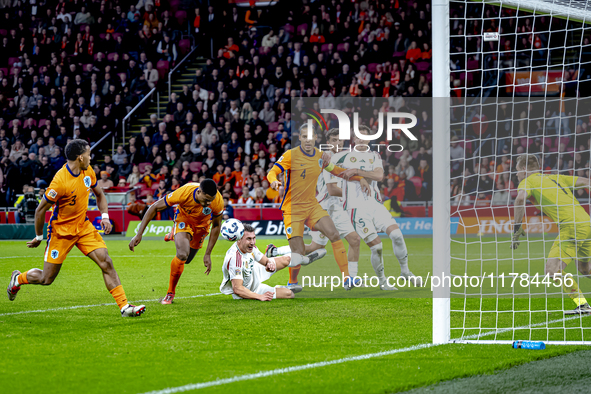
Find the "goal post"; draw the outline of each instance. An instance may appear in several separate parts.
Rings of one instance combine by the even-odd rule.
[[[591,130],[591,2],[579,0],[432,0],[433,154],[433,276],[451,279],[433,287],[433,343],[461,343],[502,344],[520,340],[542,341],[549,344],[591,344],[591,315],[567,315],[577,306],[573,301],[591,297],[591,280],[577,269],[577,260],[587,258],[578,250],[564,270],[578,285],[581,298],[575,297],[569,286],[555,286],[556,282],[542,284],[547,258],[564,223],[550,218],[528,201],[525,207],[524,227],[526,232],[518,249],[511,249],[514,215],[513,208],[519,182],[515,166],[517,158],[524,154],[535,154],[541,165],[542,173],[590,178]],[[588,212],[590,199],[588,193],[573,186],[570,192]],[[566,256],[559,241],[560,259]],[[576,218],[572,225],[579,230]]]
[[[433,163],[437,163],[433,167],[433,275],[441,276],[450,273],[450,159],[450,116],[449,99],[450,95],[449,38],[449,0],[433,0],[432,7],[432,30],[439,33],[432,36],[433,102]],[[450,340],[450,289],[444,286],[433,288],[433,343],[437,344],[446,343]]]

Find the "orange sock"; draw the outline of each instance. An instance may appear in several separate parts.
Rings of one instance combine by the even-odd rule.
[[[18,277],[17,280],[19,284],[19,285],[28,284],[29,284],[28,280],[27,279],[27,272],[29,271],[24,271],[26,272],[22,272]]]
[[[298,267],[289,267],[289,274],[290,276],[289,283],[297,283],[298,281],[298,277],[301,266],[296,266]]]
[[[345,277],[349,276],[348,263],[347,253],[344,245],[342,240],[338,240],[340,241],[330,243],[332,244],[334,256],[341,272],[343,273]]]
[[[125,292],[124,291],[122,285],[120,285],[109,291],[115,300],[117,304],[120,309],[124,306],[128,304]]]
[[[171,271],[170,276],[168,293],[174,294],[176,287],[181,276],[184,270],[185,262],[179,259],[175,256],[171,263]]]

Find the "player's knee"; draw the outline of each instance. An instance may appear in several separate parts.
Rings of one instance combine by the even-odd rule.
[[[291,299],[295,298],[295,294],[294,292],[290,290],[288,295],[287,298]]]
[[[47,286],[52,284],[55,278],[51,277],[47,277],[43,276],[40,284],[44,286]]]
[[[361,243],[361,238],[355,232],[353,235],[349,237],[348,242],[350,246],[351,247],[355,248],[359,248]]]
[[[393,242],[398,243],[404,243],[404,239],[401,231],[399,228],[394,230],[388,235]]]
[[[337,230],[335,229],[330,229],[332,230],[328,230],[326,235],[328,239],[332,242],[336,242],[340,240],[340,236]]]
[[[179,260],[187,262],[189,255],[187,252],[181,251],[177,251],[176,256]]]
[[[289,265],[291,262],[291,255],[284,255],[286,256],[282,256],[287,259],[287,264]]]

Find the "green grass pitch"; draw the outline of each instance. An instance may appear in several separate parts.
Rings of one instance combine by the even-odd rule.
[[[306,289],[293,300],[255,301],[233,301],[230,296],[208,295],[219,291],[223,256],[230,243],[220,240],[214,251],[212,274],[205,276],[200,253],[186,268],[178,288],[175,304],[164,306],[155,301],[165,295],[174,244],[147,239],[131,254],[125,240],[110,240],[107,236],[107,245],[130,301],[145,300],[148,312],[138,319],[123,319],[105,287],[98,267],[74,248],[52,286],[23,286],[15,302],[0,300],[0,386],[3,392],[83,393],[142,393],[277,369],[408,347],[431,342],[432,302],[416,289],[401,289],[396,299],[376,289],[336,290],[330,299],[326,290],[318,290],[314,297],[306,298]],[[473,345],[451,344],[368,359],[274,375],[205,388],[198,392],[237,392],[252,393],[294,391],[299,392],[378,393],[402,391],[460,377],[489,373],[538,359],[548,358],[580,349],[576,346],[552,346],[542,351],[512,350],[509,345]],[[0,242],[0,272],[6,283],[12,270],[42,267],[43,248],[28,250],[24,241]],[[432,269],[431,239],[410,237],[407,241],[413,273],[424,276]],[[331,255],[301,270],[301,275],[326,273],[338,275],[338,269]],[[372,273],[368,250],[365,246],[360,261],[360,272]],[[386,258],[386,275],[397,275],[400,270],[395,259]],[[270,279],[269,284],[285,284],[288,274],[286,269]],[[268,241],[282,246],[287,242],[283,239],[259,239],[258,246],[263,249]],[[478,250],[466,252],[474,259],[484,259]],[[467,316],[467,325],[478,324],[482,319]],[[527,324],[547,318],[540,315],[523,321]],[[452,299],[452,308],[459,308],[464,299]],[[385,242],[385,256],[392,256],[390,242]],[[515,300],[518,306],[525,308],[530,300]],[[464,317],[452,316],[454,325],[461,324]],[[498,328],[507,322],[485,322]],[[533,330],[523,331],[524,340]],[[504,253],[491,250],[484,255]]]

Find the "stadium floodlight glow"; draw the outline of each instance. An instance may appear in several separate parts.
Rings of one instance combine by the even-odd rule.
[[[571,315],[578,301],[552,281],[544,282],[545,269],[555,237],[560,233],[563,223],[554,221],[531,206],[526,206],[527,236],[521,237],[519,250],[511,248],[513,235],[514,203],[518,187],[515,164],[518,156],[537,153],[544,161],[543,174],[589,177],[589,164],[572,165],[578,155],[589,156],[587,139],[591,110],[588,104],[591,81],[591,45],[587,40],[591,32],[591,2],[580,0],[433,0],[433,52],[433,188],[438,191],[433,198],[433,275],[451,277],[451,286],[433,288],[433,343],[452,343],[506,344],[518,340],[542,341],[548,344],[591,344],[591,315]],[[564,273],[580,284],[582,296],[588,296],[591,281],[577,270],[577,259],[585,261],[588,256],[577,251]],[[484,278],[495,284],[476,288],[467,283],[455,287],[452,279],[466,275]],[[449,231],[453,218],[460,222],[457,233]],[[579,193],[574,197],[590,201],[588,195]],[[487,182],[493,182],[489,189],[482,186]]]

